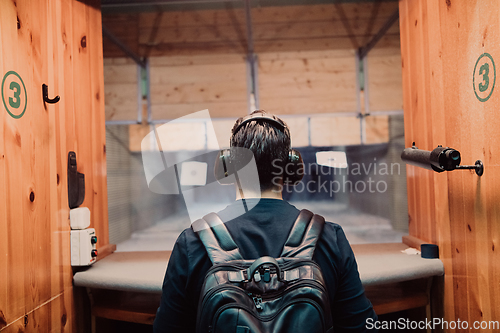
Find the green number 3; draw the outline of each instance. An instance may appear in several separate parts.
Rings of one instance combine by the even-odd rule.
[[[19,97],[20,95],[21,90],[20,86],[16,81],[15,83],[14,81],[10,83],[10,89],[13,90],[15,89],[14,96],[14,98],[10,97],[9,98],[9,103],[12,108],[19,108],[21,103],[21,101]]]
[[[479,83],[479,91],[482,92],[486,91],[488,89],[489,83],[489,79],[488,75],[489,71],[489,65],[487,62],[480,67],[479,75],[483,75],[483,77],[484,85],[483,82]]]

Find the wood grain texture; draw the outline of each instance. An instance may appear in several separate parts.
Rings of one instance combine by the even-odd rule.
[[[496,301],[500,296],[500,256],[498,248],[500,212],[498,205],[500,179],[498,175],[500,158],[493,153],[500,142],[498,131],[500,124],[497,113],[500,97],[497,86],[487,101],[481,102],[475,97],[473,79],[482,80],[481,76],[474,74],[475,63],[484,52],[489,53],[496,62],[500,57],[500,4],[496,1],[446,1],[439,2],[430,0],[400,1],[400,19],[405,121],[405,139],[407,148],[414,140],[420,149],[432,150],[439,144],[455,148],[461,152],[462,164],[472,164],[480,158],[485,166],[485,174],[481,177],[470,171],[456,171],[440,174],[408,165],[408,203],[410,219],[410,235],[439,245],[441,258],[445,266],[445,320],[466,320],[470,323],[483,320],[500,320],[500,305]],[[481,330],[488,333],[496,330]]]
[[[252,8],[253,31],[255,51],[259,53],[266,52],[308,50],[354,49],[366,44],[370,39],[382,26],[397,7],[397,2],[372,2],[279,6],[265,6]],[[239,4],[227,3],[224,9],[196,10],[184,10],[130,14],[121,14],[105,15],[103,19],[104,24],[133,51],[142,56],[186,55],[222,53],[243,54],[247,52],[247,36],[244,10]],[[399,41],[398,26],[394,25],[380,42],[379,46],[398,46]],[[125,55],[115,46],[107,42],[104,48],[105,57],[119,57]],[[137,31],[132,31],[133,27],[138,27]]]
[[[354,52],[345,52],[319,51],[309,52],[305,51],[287,54],[277,53],[263,55],[259,60],[259,85],[260,107],[276,114],[298,114],[344,112],[356,112],[356,80]]]
[[[16,1],[0,0],[0,73],[2,77],[9,71],[15,71],[21,76],[26,87],[28,101],[25,114],[20,119],[14,119],[7,113],[2,103],[0,119],[0,228],[0,330],[7,332],[71,332],[74,327],[72,272],[70,264],[69,217],[67,178],[67,154],[71,149],[77,152],[79,171],[86,174],[86,200],[83,205],[92,211],[91,225],[96,228],[100,247],[107,245],[107,204],[104,139],[104,110],[103,97],[102,66],[102,48],[100,26],[100,11],[95,9],[96,1],[79,2],[71,0]],[[49,97],[60,96],[61,100],[56,104],[43,103],[41,88],[43,83],[49,85]]]
[[[224,57],[226,62],[222,63],[215,57],[191,56],[189,61],[179,64],[175,58],[173,63],[152,59],[150,72],[151,108],[154,119],[173,119],[208,108],[212,117],[234,117],[247,113],[246,64],[243,57],[239,56]]]
[[[137,64],[131,60],[126,58],[113,58],[106,61],[104,68],[104,80],[106,120],[138,120],[138,88],[140,90]]]
[[[356,98],[355,67],[354,50],[338,50],[310,51],[305,50],[294,52],[281,52],[263,53],[258,55],[258,72],[260,108],[279,115],[301,115],[338,112],[356,112],[357,108]],[[149,59],[151,68],[151,95],[153,119],[173,119],[194,112],[208,108],[212,117],[237,117],[247,112],[248,107],[246,97],[247,89],[245,57],[239,55],[222,54],[218,55],[174,56],[153,57]],[[402,108],[401,61],[398,49],[388,49],[376,48],[373,54],[368,55],[369,63],[370,109],[376,111],[398,110]],[[106,99],[106,119],[111,120],[137,120],[137,78],[136,67],[131,61],[124,58],[106,58],[104,63]],[[387,122],[375,117],[368,120],[368,143],[388,142]]]
[[[368,77],[369,93],[369,112],[376,111],[403,110],[402,78],[401,67],[401,51],[398,46],[393,48],[378,48],[371,50],[367,57],[368,63],[367,73]]]

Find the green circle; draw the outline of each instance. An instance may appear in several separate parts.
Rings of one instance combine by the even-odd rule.
[[[27,102],[27,94],[25,86],[23,81],[19,74],[14,71],[9,71],[4,75],[1,86],[1,91],[3,104],[9,115],[16,119],[17,119],[21,118],[24,114],[26,110]],[[18,77],[22,84],[24,89],[25,99],[25,106],[21,114],[17,115],[13,114],[9,109],[6,104],[3,92],[4,84],[5,82],[7,77],[12,74]]]
[[[474,92],[476,96],[479,101],[484,102],[488,100],[493,92],[496,81],[496,70],[495,65],[493,59],[491,55],[487,53],[483,53],[478,59],[476,62],[473,73],[473,86]],[[493,66],[494,72],[494,79],[492,87],[490,92],[487,97],[483,98],[479,97],[476,91],[475,84],[475,73],[477,66],[479,62],[484,56],[488,57],[491,61]]]

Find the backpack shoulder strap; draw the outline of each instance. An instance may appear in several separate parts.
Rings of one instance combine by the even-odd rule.
[[[314,214],[306,209],[301,210],[294,224],[287,240],[284,245],[281,257],[295,257],[307,259],[312,259],[317,241],[320,236],[324,226],[325,220],[322,216]]]
[[[220,263],[232,260],[241,260],[243,259],[237,246],[227,229],[224,223],[216,213],[211,213],[192,223],[192,227],[193,231],[197,232],[206,249],[208,256],[214,265]]]

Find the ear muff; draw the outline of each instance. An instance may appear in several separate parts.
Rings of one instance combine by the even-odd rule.
[[[295,185],[302,180],[304,173],[304,164],[300,152],[294,149],[290,149],[288,157],[284,169],[284,183],[288,185]],[[236,172],[233,162],[231,162],[230,153],[230,149],[224,149],[218,153],[215,160],[214,175],[217,181],[222,185],[229,185],[233,183],[231,178],[228,177]]]
[[[214,171],[214,175],[217,181],[222,185],[228,185],[233,183],[229,180],[229,176],[235,173],[234,167],[230,159],[230,149],[224,149],[219,152],[216,157],[215,162]]]
[[[304,174],[304,164],[301,155],[299,151],[292,148],[289,152],[288,160],[285,166],[284,171],[284,184],[291,185],[295,185],[299,183],[302,179]]]

